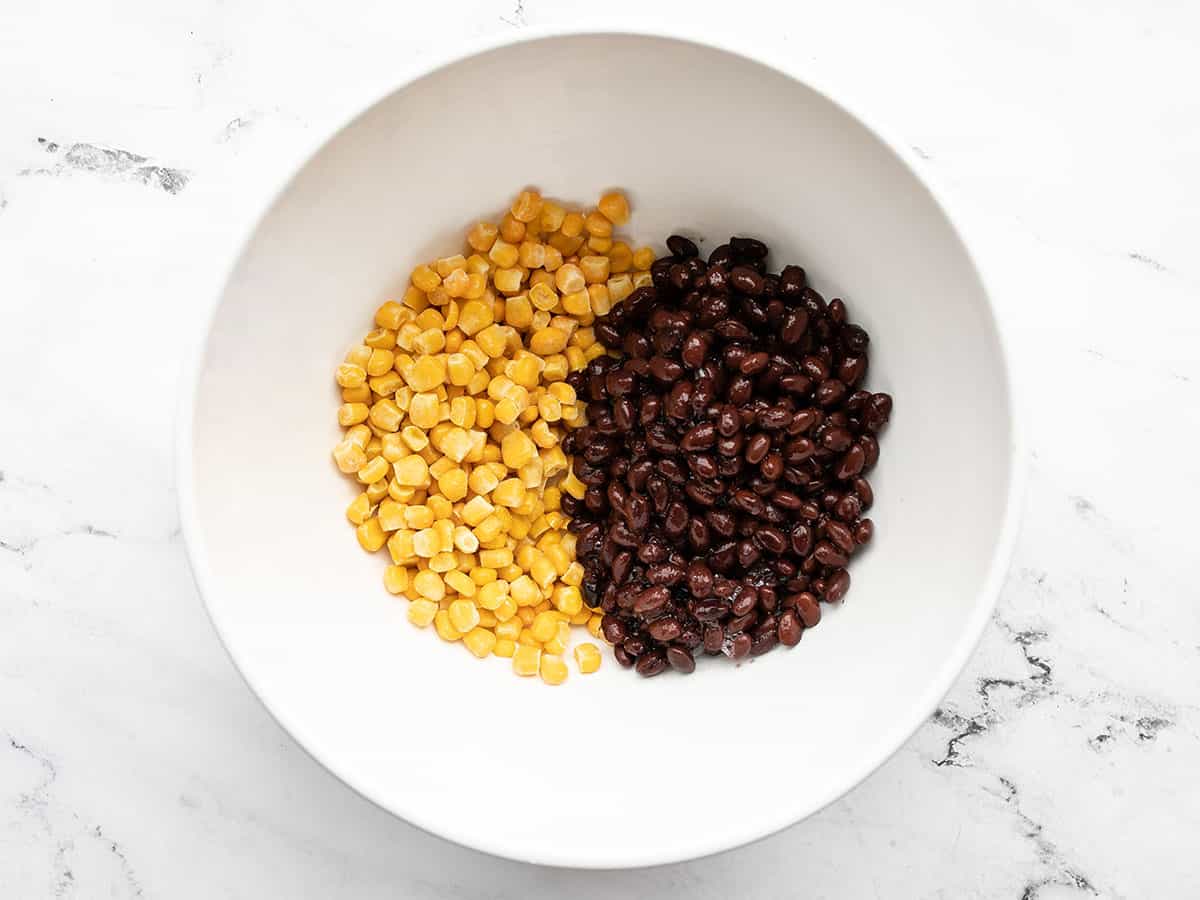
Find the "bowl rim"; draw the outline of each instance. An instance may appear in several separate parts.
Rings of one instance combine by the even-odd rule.
[[[821,80],[799,72],[800,65],[737,35],[715,36],[698,28],[655,25],[615,26],[611,21],[522,27],[511,34],[499,33],[465,40],[449,52],[434,52],[399,69],[397,75],[365,102],[320,121],[316,136],[257,200],[257,210],[240,232],[189,351],[184,355],[177,405],[174,461],[177,505],[185,553],[206,613],[235,671],[272,718],[310,758],[363,799],[423,831],[469,849],[520,862],[580,869],[619,869],[664,865],[702,858],[759,841],[807,819],[849,793],[900,750],[933,713],[971,658],[991,617],[1014,553],[1027,479],[1025,435],[1011,348],[988,280],[948,203],[944,186],[921,167],[916,153],[873,111],[868,117],[846,100],[840,99]],[[529,848],[510,844],[502,834],[482,839],[405,806],[402,798],[373,797],[335,760],[324,758],[311,749],[302,730],[278,711],[245,671],[220,615],[210,600],[208,558],[196,511],[193,450],[195,406],[212,329],[233,276],[254,236],[296,177],[331,140],[380,103],[423,78],[471,58],[499,49],[542,40],[577,37],[654,38],[718,51],[767,68],[811,90],[860,125],[893,154],[927,194],[947,223],[982,291],[988,317],[996,338],[1007,401],[1009,482],[999,535],[965,629],[923,694],[909,705],[910,714],[875,742],[877,752],[841,783],[832,786],[812,802],[774,817],[757,816],[742,823],[736,836],[676,843],[665,851],[649,847],[634,853],[615,854],[601,845],[585,855],[559,853],[552,847]]]

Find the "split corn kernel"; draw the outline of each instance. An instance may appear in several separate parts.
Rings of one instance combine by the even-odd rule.
[[[601,665],[601,655],[597,646],[589,642],[583,642],[574,647],[573,654],[580,672],[584,674],[594,673]]]
[[[549,685],[560,685],[567,679],[568,669],[560,654],[546,652],[540,654],[539,671],[543,682]]]
[[[520,644],[515,647],[515,651],[512,657],[512,667],[515,674],[522,676],[532,676],[538,673],[540,666],[542,652],[539,647],[524,644]]]
[[[373,552],[386,545],[392,564],[383,571],[386,590],[411,597],[407,616],[416,626],[433,626],[443,640],[463,642],[476,657],[512,657],[514,671],[560,685],[568,673],[563,660],[572,626],[584,625],[596,636],[601,618],[583,604],[583,567],[573,559],[576,536],[567,532],[568,517],[561,511],[563,493],[581,499],[587,488],[570,472],[570,462],[560,445],[568,430],[585,425],[584,406],[564,379],[607,351],[596,340],[593,324],[648,280],[653,251],[635,250],[613,230],[629,220],[629,203],[621,192],[607,192],[590,212],[572,211],[530,189],[520,193],[499,220],[475,222],[461,251],[416,267],[402,296],[378,306],[370,332],[335,370],[343,402],[337,413],[346,435],[334,450],[335,463],[360,486],[345,513],[364,549]],[[580,672],[595,671],[600,652],[591,643],[574,649]]]

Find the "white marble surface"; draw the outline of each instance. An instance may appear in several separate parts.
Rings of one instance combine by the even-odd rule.
[[[1199,8],[1187,2],[803,3],[784,15],[767,2],[652,4],[613,0],[601,8],[574,0],[476,0],[417,5],[390,0],[335,4],[305,0],[63,2],[0,5],[0,752],[0,898],[471,898],[731,897],[1166,898],[1200,894],[1194,847],[1200,828],[1200,568],[1190,540],[1200,426],[1200,169]],[[820,815],[756,845],[686,865],[608,874],[545,870],[488,858],[420,833],[360,800],[313,763],[267,716],[233,670],[205,619],[187,569],[173,500],[171,445],[180,349],[199,321],[235,239],[274,182],[327,127],[445,41],[559,22],[655,23],[677,16],[743,45],[777,51],[900,134],[950,192],[993,280],[1026,389],[1032,470],[1019,547],[992,626],[937,716],[867,782]]]

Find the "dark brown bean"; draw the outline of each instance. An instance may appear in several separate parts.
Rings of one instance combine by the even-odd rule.
[[[805,628],[815,627],[819,623],[821,616],[821,610],[816,596],[812,593],[805,591],[794,595],[794,607]]]
[[[666,607],[671,598],[670,590],[667,586],[658,585],[649,587],[639,593],[633,604],[633,611],[644,617],[654,615]]]
[[[683,435],[679,442],[680,449],[686,452],[693,452],[709,448],[715,444],[717,431],[715,425],[711,422],[701,422],[690,429]]]
[[[799,618],[794,610],[787,610],[779,617],[778,626],[778,640],[785,646],[794,646],[800,641],[803,629]]]
[[[830,603],[838,602],[844,597],[850,586],[850,575],[846,569],[842,568],[836,571],[827,581],[824,587],[824,599]]]
[[[735,661],[746,657],[750,652],[752,644],[752,637],[744,632],[731,633],[727,633],[722,648],[722,652]]]
[[[864,518],[857,523],[854,528],[853,534],[856,544],[863,545],[869,542],[873,536],[874,528],[872,519]]]
[[[823,565],[834,567],[842,567],[848,564],[848,556],[840,551],[834,544],[826,541],[819,541],[814,549],[813,554],[817,561]]]
[[[770,450],[771,444],[770,436],[760,433],[752,436],[746,446],[745,455],[747,462],[757,465],[765,458]]]
[[[850,554],[854,549],[856,545],[851,528],[843,523],[835,520],[829,520],[825,526],[825,535],[830,541],[846,554]]]
[[[667,648],[666,653],[667,660],[671,667],[680,672],[687,674],[693,672],[695,668],[695,662],[692,654],[688,649],[678,646],[672,646]]]
[[[734,267],[729,274],[730,285],[736,290],[749,295],[756,296],[761,294],[765,286],[763,276],[753,269],[743,265]]]
[[[657,650],[650,650],[637,658],[635,668],[639,675],[646,677],[652,677],[659,674],[665,670],[667,666],[665,654]]]
[[[698,256],[699,251],[695,243],[686,237],[679,235],[671,235],[666,239],[666,244],[671,253],[675,256],[681,258],[690,258]]]

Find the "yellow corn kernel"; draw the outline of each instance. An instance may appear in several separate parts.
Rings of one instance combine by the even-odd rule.
[[[506,581],[494,580],[480,585],[477,590],[475,597],[476,604],[482,609],[498,612],[509,593],[510,587]],[[473,575],[472,580],[476,580]]]
[[[427,559],[431,558],[440,551],[440,542],[435,531],[431,527],[416,531],[413,536],[413,547],[416,555]]]
[[[517,329],[523,330],[528,328],[532,320],[532,309],[528,295],[520,294],[506,299],[504,319],[506,323]]]
[[[587,621],[586,627],[590,635],[597,638],[601,638],[602,632],[603,614],[592,614]]]
[[[592,235],[587,239],[586,244],[587,249],[593,254],[600,255],[607,255],[610,251],[613,245],[613,240],[611,236],[602,236]]]
[[[560,654],[547,652],[543,652],[540,656],[539,665],[539,671],[543,682],[548,685],[556,686],[561,684],[568,678],[568,669]]]
[[[526,495],[526,487],[521,483],[521,479],[511,478],[506,478],[496,486],[496,490],[492,491],[492,503],[501,506],[520,506]]]
[[[381,375],[391,370],[394,362],[394,355],[392,351],[387,349],[373,349],[365,370],[369,376],[376,376]]]
[[[434,521],[434,514],[427,506],[415,505],[405,506],[403,511],[404,525],[409,529],[414,530],[428,528],[432,526]]]
[[[581,290],[573,293],[565,294],[562,298],[562,307],[565,312],[573,316],[582,316],[590,312],[590,299],[587,290]]]
[[[576,561],[572,561],[568,566],[560,578],[564,583],[579,588],[582,584],[584,572],[582,565]]]
[[[476,415],[476,402],[473,397],[462,396],[451,399],[450,410],[450,421],[461,428],[470,430],[475,423]]]
[[[437,260],[435,267],[438,274],[443,280],[449,276],[453,271],[460,270],[464,270],[466,265],[466,259],[460,253],[452,256],[441,258]]]
[[[504,465],[512,470],[516,470],[530,461],[537,454],[537,448],[531,438],[522,431],[515,430],[505,435],[501,442],[501,452]]]
[[[438,354],[445,348],[445,333],[439,328],[434,327],[422,331],[413,342],[414,349],[424,354]]]
[[[565,355],[561,354],[553,354],[545,358],[545,366],[542,373],[542,378],[544,382],[558,382],[564,380],[568,372],[568,367]]]
[[[550,640],[543,642],[543,648],[546,653],[556,654],[560,654],[564,653],[569,642],[570,638],[570,625],[568,621],[560,620],[558,623],[555,636]]]
[[[483,300],[470,300],[462,306],[457,327],[468,336],[472,336],[493,324],[494,320],[491,305]],[[481,364],[480,360],[475,360],[477,367]],[[462,352],[468,352],[465,344]]]
[[[389,466],[388,461],[381,456],[376,456],[361,467],[357,473],[357,479],[364,484],[371,484],[386,476]]]
[[[532,634],[528,628],[524,628],[519,636],[517,640],[518,645],[528,646],[532,647],[541,648],[541,644]],[[533,609],[527,608],[526,607],[531,613]]]
[[[354,388],[361,387],[365,382],[367,374],[366,369],[355,364],[351,363],[343,363],[338,366],[336,372],[335,379],[339,386],[343,388]]]
[[[478,528],[492,516],[496,507],[484,497],[476,496],[466,503],[463,509],[462,514],[463,521],[473,528]],[[476,537],[480,540],[487,540],[481,536],[476,531]]]
[[[376,552],[383,546],[387,539],[386,534],[377,518],[370,518],[356,528],[356,536],[361,547],[368,552]]]
[[[587,360],[583,350],[578,347],[571,346],[566,348],[566,357],[570,371],[578,371],[583,369],[587,365]]]
[[[563,219],[566,215],[566,210],[551,200],[543,199],[541,203],[541,213],[540,222],[542,232],[549,234],[563,227]]]
[[[476,336],[476,341],[480,348],[493,359],[502,356],[506,347],[509,328],[505,326],[501,326],[493,323],[482,329]]]
[[[451,602],[448,611],[451,624],[461,633],[468,633],[479,624],[479,613],[474,603],[468,599],[459,599]]]
[[[449,572],[455,570],[458,562],[456,556],[451,552],[442,551],[435,554],[428,562],[428,568],[432,571],[444,575]]]
[[[538,191],[522,191],[513,202],[510,208],[510,212],[515,219],[524,223],[528,223],[537,219],[543,208],[543,199]]]
[[[506,548],[487,549],[479,551],[479,560],[482,567],[497,569],[510,565],[513,561],[513,553],[511,549]]]
[[[537,614],[532,606],[522,606],[517,609],[517,617],[526,628],[532,623]]]
[[[567,344],[568,334],[559,328],[547,327],[537,331],[530,337],[529,348],[532,352],[545,356],[563,351]]]
[[[472,654],[479,658],[485,658],[491,654],[497,642],[496,635],[491,631],[484,628],[476,627],[467,632],[462,639],[464,644]]]
[[[440,420],[439,402],[436,393],[417,393],[411,400],[408,412],[408,418],[413,425],[426,430],[433,428]]]
[[[418,312],[428,307],[428,300],[425,293],[415,286],[410,284],[405,291],[402,301],[405,307],[411,310]]]
[[[384,582],[385,588],[389,593],[396,594],[401,594],[408,590],[410,582],[410,570],[404,566],[392,565],[386,568],[384,574]]]
[[[504,240],[512,244],[517,245],[521,243],[526,235],[526,227],[525,223],[517,219],[510,213],[506,213],[503,217],[500,224],[500,237]]]
[[[453,298],[458,298],[462,297],[466,294],[469,283],[469,276],[465,269],[465,259],[464,262],[464,268],[457,269],[452,271],[444,278],[443,286],[449,296]],[[453,328],[453,322],[448,326]]]
[[[464,572],[455,569],[446,571],[443,575],[444,582],[461,595],[469,598],[475,595],[477,587],[474,581]]]
[[[478,549],[479,545],[478,539],[470,529],[464,525],[459,525],[455,527],[453,534],[453,542],[456,549],[464,553],[473,553]]]
[[[535,560],[529,574],[537,585],[543,590],[550,586],[555,581],[557,574],[553,565],[543,554]]]
[[[429,477],[427,464],[423,458],[415,453],[393,463],[393,469],[396,481],[403,486],[420,487],[427,483]]]
[[[463,469],[455,468],[445,474],[438,479],[438,485],[444,497],[448,500],[454,502],[462,499],[466,496],[468,488],[468,475]]]
[[[441,277],[431,268],[427,265],[419,265],[413,271],[410,277],[412,284],[420,290],[427,293],[441,285]]]
[[[560,300],[559,296],[552,286],[539,282],[531,287],[528,294],[529,301],[534,309],[544,311],[552,310],[557,306]],[[531,312],[529,321],[524,327],[528,328],[532,321],[533,313]]]
[[[396,329],[402,324],[405,310],[397,301],[388,300],[377,309],[374,319],[376,325],[381,328]]]
[[[511,563],[498,570],[498,576],[511,583],[522,576],[523,572],[520,567],[514,563]]]
[[[585,256],[580,259],[579,268],[587,284],[591,285],[606,282],[610,274],[610,260],[604,256]]]
[[[521,411],[517,403],[512,399],[507,397],[494,405],[493,410],[494,419],[506,425],[514,424],[519,416]]]
[[[408,606],[407,617],[410,622],[419,627],[428,627],[434,620],[438,612],[438,604],[430,600],[419,598],[411,601]]]
[[[627,199],[622,193],[614,191],[604,194],[597,203],[599,212],[614,225],[623,225],[628,222],[630,215],[630,209]]]
[[[495,628],[495,633],[498,638],[514,641],[518,639],[523,626],[519,619],[515,618],[509,618],[509,619],[498,623]]]
[[[349,505],[346,510],[347,519],[352,523],[356,525],[360,525],[364,523],[370,515],[371,505],[370,501],[366,493],[360,493]]]
[[[491,247],[497,238],[498,232],[497,226],[487,222],[478,222],[467,232],[467,242],[472,248],[480,253],[486,253]]]
[[[581,612],[583,608],[582,595],[578,587],[567,585],[559,585],[555,590],[552,596],[552,602],[559,611],[572,616]]]
[[[612,233],[613,222],[597,210],[593,210],[586,216],[584,224],[585,229],[589,235],[601,237],[610,237]]]
[[[545,611],[537,614],[530,627],[533,637],[540,642],[551,641],[556,635],[561,618],[555,612]]]
[[[365,370],[368,359],[369,360],[372,348],[365,345],[358,345],[347,352],[344,361],[357,366]]]
[[[545,256],[545,245],[536,240],[527,239],[518,246],[518,260],[520,265],[528,269],[539,269],[543,265]]]
[[[364,339],[364,345],[372,348],[392,350],[395,346],[397,333],[389,329],[381,329],[372,330]]]
[[[356,473],[366,461],[366,456],[363,448],[349,440],[345,440],[334,446],[333,456],[340,471],[347,474]]]
[[[453,501],[441,495],[432,495],[427,498],[426,504],[434,513],[435,519],[440,520],[444,519],[449,520],[453,515]]]
[[[495,656],[505,658],[511,658],[514,654],[516,649],[516,645],[514,641],[510,639],[497,639],[492,651]]]
[[[551,384],[547,387],[547,392],[558,399],[563,404],[574,404],[577,400],[575,389],[570,385],[564,381]]]
[[[532,606],[541,601],[541,593],[538,587],[528,575],[522,575],[510,584],[510,593],[518,606]]]
[[[403,413],[393,400],[385,397],[372,405],[369,410],[369,420],[372,425],[386,432],[394,432],[398,430],[403,417]]]
[[[389,533],[405,528],[407,524],[406,517],[406,506],[387,497],[380,503],[377,514],[382,528]]]
[[[515,294],[520,292],[523,278],[522,270],[518,268],[500,268],[493,275],[493,280],[496,290],[504,294]]]
[[[515,266],[519,259],[519,251],[517,246],[505,239],[497,239],[489,250],[488,257],[498,268],[509,268]]]
[[[343,427],[348,427],[366,421],[369,413],[369,408],[365,403],[359,402],[353,403],[344,403],[339,407],[337,417],[339,425]]]
[[[408,385],[414,392],[429,392],[444,384],[447,370],[446,361],[444,357],[433,355],[426,355],[416,360],[408,371],[403,374]],[[428,334],[433,333],[433,329],[420,334]]]
[[[418,453],[426,448],[429,444],[428,436],[425,432],[413,425],[405,426],[398,434],[407,449],[403,451],[403,456],[407,456],[409,451],[413,453]],[[384,456],[388,455],[386,442],[385,444]],[[402,457],[397,457],[393,462]]]
[[[449,354],[446,359],[446,371],[451,385],[467,386],[477,370],[468,356],[460,352]]]
[[[516,647],[512,659],[512,665],[514,673],[521,676],[532,676],[538,673],[541,661],[542,650],[538,647],[521,644]]]
[[[571,263],[566,263],[555,272],[555,283],[559,293],[566,294],[584,290],[586,286],[586,281],[584,275],[579,266]]]
[[[610,271],[615,275],[624,273],[629,271],[633,263],[633,250],[623,241],[615,241],[609,251]]]
[[[445,584],[440,574],[431,570],[427,569],[418,572],[412,579],[413,590],[420,596],[433,601],[440,601],[446,596]]]
[[[481,610],[479,613],[479,627],[493,629],[500,623],[493,611]]]
[[[517,385],[528,390],[533,390],[538,386],[541,368],[539,358],[529,355],[514,361],[509,367],[508,377]]]
[[[578,480],[572,470],[560,484],[560,488],[578,500],[582,500],[586,490],[586,486]]]
[[[562,546],[561,542],[556,542],[543,550],[547,558],[551,563],[560,579],[567,571],[573,561],[569,552]]]
[[[416,559],[414,544],[414,531],[407,529],[401,529],[394,532],[388,539],[387,544],[388,550],[394,564],[403,564],[407,561]]]
[[[534,443],[539,447],[546,449],[554,447],[558,441],[557,437],[550,428],[547,422],[543,420],[539,420],[534,423],[530,430]]]
[[[444,640],[450,642],[459,641],[462,637],[462,633],[455,629],[450,619],[448,611],[443,609],[438,611],[435,615],[434,620],[434,626],[439,636]]]
[[[595,644],[588,642],[582,642],[574,647],[573,652],[575,660],[579,670],[582,674],[594,673],[600,666],[602,657],[599,649]]]

